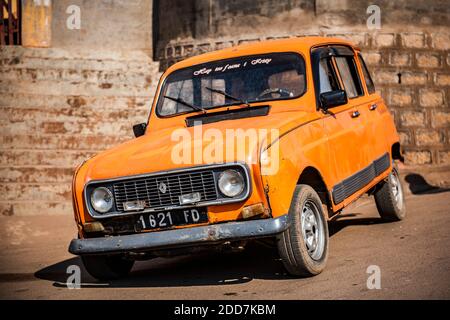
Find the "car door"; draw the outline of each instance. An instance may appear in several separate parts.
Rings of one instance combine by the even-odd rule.
[[[349,63],[354,62],[354,52],[349,48],[341,46],[335,47],[326,46],[315,49],[312,54],[317,102],[320,107],[320,93],[344,89],[348,97],[348,103],[328,109],[323,119],[331,156],[330,161],[333,167],[334,177],[332,194],[334,203],[339,204],[356,191],[351,188],[344,189],[343,182],[363,169],[369,160],[364,138],[365,132],[363,119],[359,110],[363,101],[361,100],[362,92],[361,84],[353,76],[357,66]]]
[[[386,124],[384,120],[383,114],[388,111],[380,95],[376,93],[374,84],[361,54],[358,51],[357,58],[360,77],[363,82],[364,92],[364,103],[360,108],[360,112],[363,113],[363,117],[367,119],[365,125],[367,133],[366,138],[367,139],[366,144],[370,146],[369,151],[373,160],[378,159],[384,156],[389,148],[387,140],[385,136],[386,129],[385,131]]]
[[[367,125],[369,119],[368,98],[364,93],[362,82],[360,76],[356,58],[352,49],[347,49],[352,51],[352,55],[349,54],[334,56],[335,61],[343,88],[347,94],[348,103],[352,108],[351,116],[353,129],[355,130],[356,134],[354,143],[359,147],[358,158],[352,160],[359,162],[354,164],[357,170],[362,170],[371,164],[373,160],[373,145],[369,142],[372,138],[371,133]]]

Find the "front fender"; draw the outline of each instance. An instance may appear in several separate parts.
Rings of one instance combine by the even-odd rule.
[[[320,173],[323,178],[328,190],[327,178],[330,172],[330,163],[327,140],[323,128],[321,120],[317,120],[304,125],[285,134],[280,135],[279,139],[273,142],[267,147],[261,151],[261,172],[264,188],[269,199],[273,217],[278,217],[286,214],[289,210],[295,188],[304,169],[308,167],[313,167]],[[269,162],[272,167],[267,171],[265,167]],[[279,163],[275,171],[273,162]]]

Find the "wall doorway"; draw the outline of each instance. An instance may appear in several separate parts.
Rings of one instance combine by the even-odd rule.
[[[21,0],[0,0],[0,45],[21,45]]]

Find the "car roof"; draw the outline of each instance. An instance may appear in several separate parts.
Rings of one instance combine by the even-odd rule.
[[[178,69],[200,64],[209,62],[242,56],[279,52],[301,52],[306,55],[310,52],[311,48],[316,46],[330,44],[340,44],[350,46],[358,50],[360,50],[352,43],[343,39],[328,37],[314,37],[308,36],[306,37],[300,37],[276,40],[269,40],[240,45],[206,53],[191,57],[177,63],[176,63],[167,69],[166,73],[169,73]]]

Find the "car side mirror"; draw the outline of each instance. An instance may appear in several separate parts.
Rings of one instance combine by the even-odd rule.
[[[347,99],[346,92],[343,90],[334,90],[336,91],[332,91],[321,93],[320,96],[320,100],[322,109],[327,110],[330,108],[346,104],[347,103]]]
[[[147,124],[145,123],[141,123],[133,126],[133,129],[134,135],[136,138],[144,135],[147,127]]]

